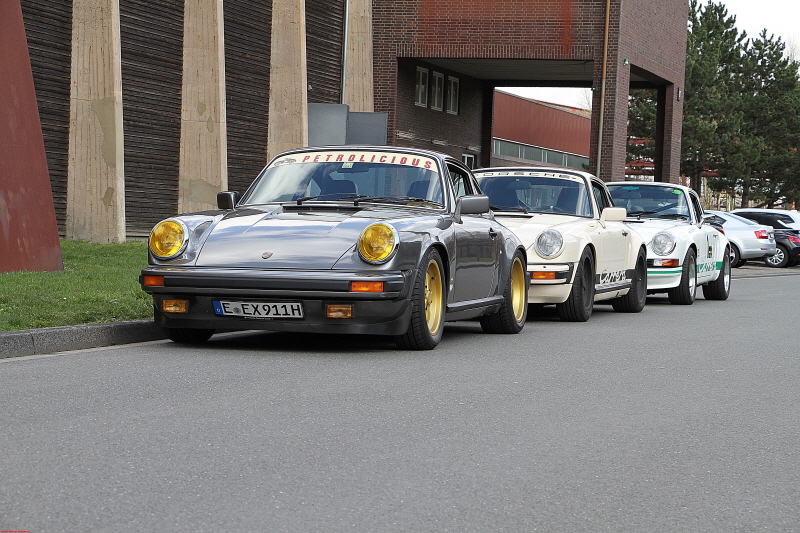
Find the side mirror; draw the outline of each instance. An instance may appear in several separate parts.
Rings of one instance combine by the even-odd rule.
[[[488,213],[490,209],[489,197],[486,195],[470,195],[461,197],[457,201],[456,213],[460,213],[461,215],[474,214],[481,214]]]
[[[627,209],[620,207],[607,207],[601,212],[600,223],[613,222],[619,222],[624,221],[627,217]]]
[[[219,209],[226,210],[231,210],[235,209],[236,204],[239,199],[239,193],[235,191],[225,191],[217,193],[217,205]]]

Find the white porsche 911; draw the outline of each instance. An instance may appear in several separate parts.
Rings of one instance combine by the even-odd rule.
[[[527,302],[534,304],[555,304],[560,318],[566,321],[586,321],[592,314],[594,301],[607,301],[619,312],[641,312],[646,301],[646,248],[643,239],[623,222],[626,216],[625,210],[615,206],[604,183],[589,173],[565,169],[521,167],[517,168],[490,168],[473,171],[483,192],[488,195],[494,217],[517,235],[528,250],[527,267],[531,279]]]
[[[695,301],[697,285],[702,286],[704,298],[714,300],[726,300],[730,294],[731,270],[728,238],[706,221],[714,215],[705,215],[698,195],[688,187],[669,183],[628,181],[607,184],[616,206],[625,207],[628,214],[627,224],[634,229],[647,241],[648,293],[666,292],[671,303],[689,305]]]

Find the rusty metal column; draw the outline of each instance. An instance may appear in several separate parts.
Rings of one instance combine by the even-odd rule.
[[[359,112],[374,112],[373,55],[372,20],[372,0],[348,0],[345,46],[343,103],[348,105],[350,111]]]
[[[186,0],[184,8],[183,72],[179,179],[178,212],[183,213],[216,208],[216,194],[228,187],[227,160],[227,140],[223,0]]]
[[[270,69],[269,112],[267,151],[268,160],[285,150],[307,146],[308,142],[308,118],[306,41],[305,18],[305,0],[273,0]]]
[[[85,240],[104,243],[121,242],[126,239],[125,226],[121,59],[119,16],[119,0],[74,0],[73,9],[69,152],[67,191],[66,235],[68,239]]]
[[[0,103],[0,272],[21,270],[36,271],[62,269],[62,260],[44,144],[40,122],[21,8],[19,0],[0,0]]]

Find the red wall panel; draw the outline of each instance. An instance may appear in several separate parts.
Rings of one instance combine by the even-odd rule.
[[[63,267],[45,151],[21,9],[19,0],[0,0],[0,113],[0,271],[32,270],[59,270]]]
[[[493,136],[499,138],[584,156],[590,156],[591,119],[572,112],[500,91],[495,91]]]

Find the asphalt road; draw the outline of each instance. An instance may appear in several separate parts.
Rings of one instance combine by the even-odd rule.
[[[475,322],[448,325],[441,345],[433,352],[404,352],[380,338],[274,334],[270,333],[220,335],[202,348],[187,348],[165,341],[0,360],[0,529],[39,532],[526,532],[800,532],[800,362],[796,340],[800,270],[737,269],[731,298],[723,303],[698,299],[693,306],[671,306],[664,297],[651,297],[641,315],[624,315],[601,305],[587,324],[560,323],[552,312],[537,316],[516,336],[485,336]]]

